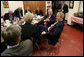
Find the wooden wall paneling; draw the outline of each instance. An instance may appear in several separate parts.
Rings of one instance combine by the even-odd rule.
[[[43,12],[45,16],[46,8],[46,6],[45,1],[23,1],[24,6],[24,10],[26,10],[27,6],[29,6],[31,11],[34,13],[36,12],[34,11],[38,8],[36,7],[40,7],[40,8]]]

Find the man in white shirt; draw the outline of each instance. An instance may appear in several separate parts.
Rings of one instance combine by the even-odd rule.
[[[29,7],[29,5],[24,12],[24,14],[28,13],[32,13]]]

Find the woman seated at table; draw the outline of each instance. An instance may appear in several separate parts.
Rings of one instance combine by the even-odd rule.
[[[33,19],[33,15],[30,13],[26,13],[24,17],[25,24],[20,27],[22,27],[22,31],[20,32],[22,32],[21,37],[22,39],[21,40],[23,41],[29,38],[29,39],[33,38],[34,39],[40,39],[40,35],[38,30],[36,26],[31,24],[31,23]]]

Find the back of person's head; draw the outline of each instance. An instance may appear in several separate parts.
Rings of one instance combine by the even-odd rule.
[[[33,19],[33,14],[31,13],[26,13],[24,17],[24,21],[27,23],[31,23]]]
[[[62,12],[57,12],[56,17],[56,19],[61,20],[64,18],[64,13]]]
[[[11,46],[15,45],[19,43],[21,39],[20,36],[21,38],[21,27],[20,26],[13,25],[9,26],[2,34],[2,38],[3,36],[4,41],[7,45]]]

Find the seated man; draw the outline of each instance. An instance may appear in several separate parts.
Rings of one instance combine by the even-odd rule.
[[[35,14],[43,16],[43,11],[39,9],[41,8],[37,7],[37,11],[36,9]]]
[[[13,20],[14,19],[14,15],[12,10],[9,10],[9,13],[6,13],[4,16],[4,21],[7,20]]]
[[[48,27],[55,22],[56,19],[55,16],[54,14],[53,16],[52,9],[50,9],[49,8],[48,13],[44,18],[44,26],[47,27]]]
[[[28,6],[27,8],[24,12],[24,14],[29,13],[27,12],[32,13],[30,9],[29,8]]]
[[[33,47],[32,41],[28,39],[22,42],[21,41],[21,27],[20,26],[12,25],[10,26],[6,29],[2,35],[2,37],[4,38],[4,42],[7,44],[7,48],[2,54],[1,52],[1,56],[31,56],[32,55]]]
[[[19,18],[20,19],[24,18],[23,17],[23,12],[22,7],[17,7],[19,8],[14,11],[14,16]]]
[[[63,20],[64,14],[62,12],[58,12],[56,16],[57,21],[54,23],[49,27],[45,27],[41,25],[40,27],[39,25],[39,29],[42,35],[46,37],[47,37],[49,44],[53,45],[53,46],[57,43],[59,38],[64,26]]]

